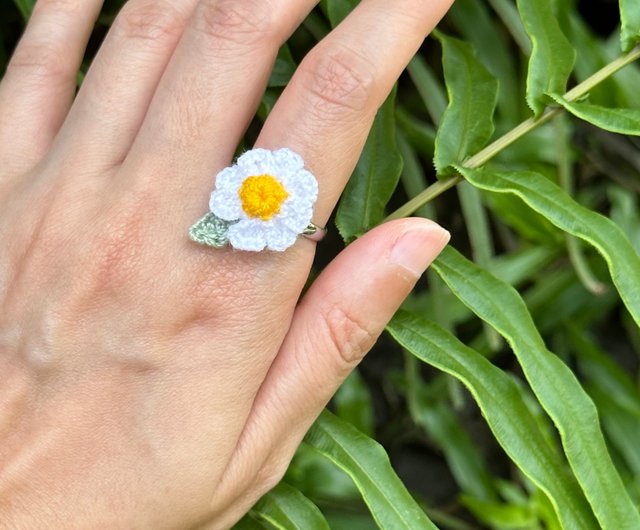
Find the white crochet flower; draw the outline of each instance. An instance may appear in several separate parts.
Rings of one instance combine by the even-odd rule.
[[[236,164],[221,171],[216,178],[216,186],[210,197],[210,210],[216,216],[231,223],[228,229],[229,243],[237,250],[259,251],[265,248],[275,251],[284,251],[293,244],[310,222],[318,192],[317,182],[313,174],[304,169],[304,163],[301,157],[287,148],[277,150],[253,149],[239,157]]]

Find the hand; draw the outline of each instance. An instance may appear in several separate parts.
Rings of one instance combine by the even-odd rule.
[[[0,86],[0,235],[3,244],[0,265],[0,528],[183,528],[201,525],[227,529],[280,479],[305,432],[341,382],[366,353],[418,277],[447,242],[447,233],[426,219],[405,219],[378,227],[347,248],[322,273],[296,307],[311,265],[315,244],[301,237],[286,253],[215,250],[196,245],[187,238],[188,227],[206,212],[214,174],[230,163],[235,148],[256,109],[278,49],[316,3],[312,0],[130,0],[117,18],[74,100],[75,78],[101,0],[40,0]],[[453,0],[363,0],[360,7],[306,57],[265,124],[256,146],[272,149],[286,146],[301,154],[320,182],[314,221],[323,226],[355,165],[376,112],[399,74]]]

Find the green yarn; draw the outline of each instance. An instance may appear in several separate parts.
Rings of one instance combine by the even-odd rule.
[[[209,212],[189,229],[189,235],[192,240],[200,244],[216,248],[223,248],[228,242],[228,227],[233,222],[226,221]]]

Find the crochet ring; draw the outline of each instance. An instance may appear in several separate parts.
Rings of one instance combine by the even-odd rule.
[[[265,249],[281,252],[293,245],[300,235],[317,242],[325,236],[327,230],[311,222],[313,210],[318,194],[318,184],[314,175],[305,168],[303,158],[286,148],[273,151],[262,149],[253,149],[240,156],[235,164],[220,171],[215,178],[215,188],[211,194],[209,205],[210,212],[190,228],[189,233],[191,239],[197,243],[216,248],[228,246],[242,251],[261,251]]]

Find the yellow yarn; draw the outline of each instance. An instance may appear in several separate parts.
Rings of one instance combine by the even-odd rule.
[[[243,209],[248,216],[254,218],[260,218],[265,221],[270,219],[279,212],[282,204],[288,198],[288,193],[281,183],[274,177],[267,174],[252,176],[247,177],[242,184],[238,192],[242,205]]]

